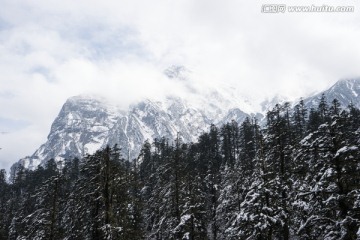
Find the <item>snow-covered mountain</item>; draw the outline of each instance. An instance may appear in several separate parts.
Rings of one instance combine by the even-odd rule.
[[[179,132],[184,142],[195,141],[200,134],[208,129],[210,124],[221,125],[232,120],[240,123],[248,116],[255,116],[260,120],[265,112],[256,113],[249,111],[251,104],[247,101],[242,101],[220,90],[210,92],[206,95],[200,97],[195,101],[189,101],[183,98],[171,96],[161,101],[146,99],[130,106],[125,110],[103,98],[91,96],[78,96],[70,98],[66,101],[52,125],[47,141],[31,156],[21,159],[16,165],[20,164],[27,168],[32,169],[52,158],[59,163],[67,158],[79,157],[93,153],[104,146],[118,144],[122,149],[122,153],[125,158],[134,159],[139,152],[145,140],[163,137],[174,140]],[[360,79],[342,80],[327,90],[311,97],[304,99],[305,103],[308,107],[316,107],[323,92],[329,101],[336,97],[344,107],[352,102],[356,107],[360,107]],[[175,67],[166,73],[170,78],[186,79],[182,73],[186,69]],[[267,100],[259,107],[264,111],[272,108],[276,101],[283,101],[278,95],[274,100]]]
[[[239,122],[243,121],[248,114],[236,108],[228,109],[222,109],[214,104],[211,104],[204,109],[200,109],[183,99],[175,97],[168,97],[162,102],[147,99],[131,106],[127,111],[121,110],[116,106],[104,99],[91,96],[76,96],[67,100],[51,127],[47,141],[31,156],[21,159],[18,163],[27,168],[32,169],[52,158],[59,162],[67,158],[80,157],[94,152],[104,146],[117,144],[121,147],[123,156],[130,159],[134,158],[139,153],[143,143],[148,139],[151,140],[155,138],[165,137],[171,140],[175,139],[179,132],[184,142],[195,141],[200,134],[208,129],[211,124],[221,125],[224,122],[235,120]]]
[[[47,142],[39,147],[32,156],[24,158],[19,161],[24,167],[32,169],[36,167],[45,160],[54,158],[57,162],[69,157],[79,157],[86,153],[92,153],[103,146],[103,140],[107,137],[110,130],[114,126],[117,121],[117,117],[120,113],[117,109],[110,105],[103,100],[97,99],[90,97],[78,96],[67,99],[60,112],[52,124],[50,132],[48,136]]]
[[[340,80],[333,85],[333,86],[326,90],[308,98],[304,99],[305,105],[309,108],[313,107],[315,109],[318,105],[320,99],[323,93],[330,105],[332,100],[336,98],[340,103],[342,107],[347,107],[351,102],[355,107],[360,108],[360,78],[356,79],[348,79]]]

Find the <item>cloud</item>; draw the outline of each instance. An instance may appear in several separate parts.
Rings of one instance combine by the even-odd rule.
[[[303,96],[310,92],[322,90],[341,78],[359,76],[360,62],[360,30],[358,24],[360,16],[356,12],[360,5],[354,1],[355,13],[301,13],[261,14],[261,5],[269,3],[264,1],[199,0],[157,1],[136,0],[104,1],[87,0],[69,1],[42,0],[24,1],[1,0],[0,16],[0,118],[13,122],[25,122],[29,125],[13,128],[11,134],[0,136],[0,168],[8,166],[19,158],[31,154],[41,143],[45,142],[51,123],[68,97],[84,93],[95,93],[108,96],[125,106],[143,97],[159,98],[167,94],[185,95],[190,89],[203,90],[208,87],[224,86],[237,89],[238,94],[257,101],[276,94],[288,95],[293,98]],[[191,82],[172,81],[164,77],[163,70],[172,65],[182,65],[191,70]],[[285,4],[300,5],[322,4],[311,1],[292,1]],[[344,1],[331,1],[332,5],[344,5]],[[0,128],[8,127],[8,123],[1,122]]]

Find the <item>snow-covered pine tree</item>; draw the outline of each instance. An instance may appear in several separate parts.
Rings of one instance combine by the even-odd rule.
[[[80,169],[80,175],[77,188],[79,189],[72,199],[76,207],[76,213],[78,217],[79,229],[74,230],[80,238],[89,239],[128,239],[129,229],[129,193],[128,189],[129,179],[129,170],[120,155],[119,150],[116,145],[113,148],[107,147],[96,152],[95,154],[87,156],[82,163]]]
[[[301,148],[297,150],[296,157],[297,166],[302,166],[307,172],[302,171],[301,177],[297,176],[296,190],[297,194],[294,204],[296,207],[294,212],[298,213],[296,218],[299,224],[297,234],[303,237],[314,239],[356,239],[356,233],[359,227],[359,220],[355,213],[357,208],[355,205],[357,192],[353,187],[354,179],[358,179],[358,173],[357,169],[359,152],[357,145],[359,144],[353,141],[357,138],[351,128],[351,121],[347,112],[341,110],[337,100],[334,100],[329,110],[329,113],[317,130],[312,132],[301,141]],[[319,104],[319,112],[321,107]]]
[[[283,105],[277,104],[273,109],[267,113],[267,123],[265,131],[264,144],[266,155],[265,160],[265,167],[264,174],[266,175],[264,184],[269,190],[266,197],[266,202],[268,202],[270,215],[274,221],[270,231],[273,238],[280,238],[286,240],[290,238],[290,223],[289,198],[291,191],[291,186],[292,162],[291,153],[293,140],[293,136],[290,115],[290,107],[287,102]]]
[[[22,219],[22,224],[24,224],[24,228],[21,232],[22,238],[29,239],[44,239],[54,240],[63,238],[63,231],[60,220],[60,215],[63,213],[59,211],[62,209],[60,198],[62,198],[61,194],[63,193],[62,186],[62,179],[60,175],[51,177],[47,180],[37,189],[32,197],[35,202],[34,209],[32,213]]]

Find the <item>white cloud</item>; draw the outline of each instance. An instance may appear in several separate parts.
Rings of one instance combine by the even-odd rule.
[[[168,93],[187,94],[181,83],[166,80],[161,72],[172,64],[182,64],[193,71],[193,85],[205,87],[223,84],[238,88],[240,93],[259,99],[278,93],[298,97],[312,91],[323,89],[340,78],[359,76],[360,62],[360,34],[358,10],[360,6],[358,2],[331,1],[330,5],[355,5],[355,13],[303,13],[261,14],[261,4],[270,3],[266,1],[198,0],[156,1],[138,0],[104,1],[86,0],[71,1],[37,0],[1,0],[0,16],[0,118],[30,123],[7,135],[0,135],[0,168],[8,166],[19,158],[30,154],[46,139],[51,123],[68,97],[84,93],[99,93],[121,102],[124,106],[141,97],[160,97]],[[287,1],[288,5],[324,4],[311,1]]]

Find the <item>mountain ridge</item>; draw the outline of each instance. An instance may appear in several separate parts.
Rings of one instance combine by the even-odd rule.
[[[39,147],[32,155],[19,160],[14,166],[21,165],[29,169],[34,169],[39,165],[43,165],[50,159],[54,159],[60,165],[67,159],[76,157],[80,158],[108,145],[118,144],[122,149],[122,155],[130,160],[136,157],[140,151],[143,143],[147,140],[162,137],[174,140],[179,132],[184,142],[192,142],[212,124],[219,126],[232,120],[240,123],[247,117],[254,116],[264,122],[264,112],[254,114],[232,106],[231,101],[218,92],[211,92],[212,97],[197,104],[193,104],[185,99],[179,97],[169,96],[164,101],[158,101],[147,99],[130,105],[128,109],[124,110],[102,97],[91,95],[82,95],[69,98],[64,104],[52,125],[46,142]],[[352,101],[356,107],[360,107],[360,79],[352,79],[348,80],[340,80],[328,89],[303,100],[307,108],[316,107],[322,94],[329,100],[336,97],[345,108]],[[264,111],[271,109],[282,98],[276,95],[273,100],[265,102],[262,107]],[[175,69],[179,71],[172,77],[180,77],[181,69]]]

